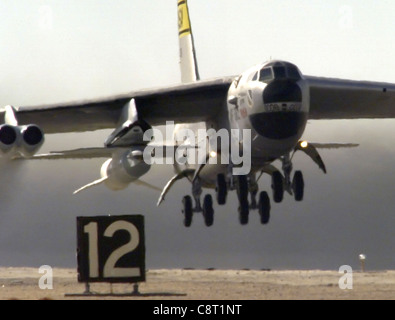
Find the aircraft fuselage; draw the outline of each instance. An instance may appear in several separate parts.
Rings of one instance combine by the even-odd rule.
[[[235,78],[229,89],[225,106],[228,117],[226,126],[229,133],[230,145],[234,144],[239,145],[241,151],[245,148],[250,151],[251,163],[251,171],[256,172],[261,168],[293,150],[303,134],[307,122],[309,109],[309,92],[307,84],[297,67],[290,63],[282,61],[272,61],[264,64],[257,65]],[[218,159],[217,164],[207,164],[199,174],[203,187],[214,187],[217,174],[226,172],[228,166]],[[210,123],[198,123],[177,125],[175,129],[175,135],[181,130],[188,129],[195,132],[195,142],[198,142],[198,130],[209,129]],[[175,169],[177,173],[187,168],[196,169],[198,165],[194,163],[186,163],[181,165],[175,161]],[[221,150],[221,146],[218,142],[217,148],[218,157]],[[211,150],[207,145],[207,155]]]

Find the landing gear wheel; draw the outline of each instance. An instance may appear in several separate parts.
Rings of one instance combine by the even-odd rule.
[[[192,200],[190,196],[184,196],[183,200],[182,201],[183,205],[183,209],[182,211],[184,215],[184,226],[186,227],[190,227],[192,222],[193,211],[192,206]]]
[[[227,191],[227,186],[224,174],[219,174],[217,175],[216,188],[216,198],[219,205],[223,205],[226,203]]]
[[[248,222],[249,211],[248,194],[248,185],[247,176],[243,175],[239,175],[238,178],[237,192],[239,201],[239,220],[242,225],[246,225]]]
[[[205,225],[208,227],[213,225],[214,220],[214,216],[213,203],[212,196],[209,194],[208,194],[204,197],[203,206],[203,214]]]
[[[248,224],[249,212],[249,210],[248,203],[243,203],[245,204],[240,204],[239,209],[238,207],[239,213],[239,220],[241,225],[245,225]]]
[[[270,212],[271,208],[270,201],[269,197],[266,191],[262,191],[259,196],[259,200],[258,207],[260,218],[262,224],[266,224],[269,222],[270,216]]]
[[[273,196],[273,200],[277,203],[281,202],[283,200],[284,190],[282,174],[278,171],[275,171],[272,176],[272,184]]]
[[[297,201],[301,201],[303,200],[304,192],[304,182],[303,175],[301,171],[295,171],[295,172],[292,183],[292,188],[294,195],[295,200]]]

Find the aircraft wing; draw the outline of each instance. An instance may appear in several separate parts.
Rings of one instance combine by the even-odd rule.
[[[107,98],[53,105],[19,107],[16,114],[20,125],[29,124],[36,124],[46,133],[82,132],[116,127],[124,106],[134,97],[139,117],[152,125],[161,125],[170,120],[177,122],[195,122],[204,121],[215,117],[220,111],[234,77],[225,77],[214,79],[149,90],[143,90]],[[395,85],[386,83],[345,80],[306,76],[310,89],[310,119],[347,119],[370,118],[395,118]]]
[[[395,118],[395,84],[376,82],[335,79],[318,77],[307,76],[304,78],[308,81],[310,89],[310,110],[309,119],[351,119],[374,118]]]
[[[181,122],[197,122],[207,120],[216,116],[221,109],[226,98],[228,89],[234,78],[230,77],[221,78],[149,90],[143,90],[104,99],[75,102],[66,104],[25,107],[17,108],[16,116],[20,125],[27,124],[36,124],[46,133],[81,132],[116,127],[124,105],[134,97],[139,117],[152,125],[159,125],[164,124],[168,121]]]

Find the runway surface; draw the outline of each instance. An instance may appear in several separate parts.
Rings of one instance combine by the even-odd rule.
[[[140,283],[138,290],[139,295],[129,295],[134,289],[132,284],[120,284],[96,283],[90,285],[90,291],[99,294],[95,296],[84,296],[85,284],[77,282],[77,270],[56,268],[52,270],[53,276],[52,289],[39,289],[40,279],[45,273],[39,273],[39,268],[9,268],[1,267],[0,272],[0,299],[4,300],[13,299],[137,299],[196,300],[235,300],[312,299],[316,300],[327,299],[376,299],[395,300],[395,271],[391,270],[376,272],[360,272],[354,271],[351,278],[342,278],[345,274],[334,271],[310,270],[265,270],[197,270],[169,269],[148,270],[146,276],[146,282]],[[350,285],[352,280],[352,289],[341,289],[338,284]],[[48,285],[51,283],[42,279],[42,284]],[[112,292],[114,296],[107,295]]]

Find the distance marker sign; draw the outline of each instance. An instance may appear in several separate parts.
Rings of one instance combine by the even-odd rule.
[[[106,216],[84,217],[77,217],[77,246],[78,282],[127,282],[131,283],[145,281],[145,258],[144,225],[144,216],[140,215],[125,215],[121,216]]]

